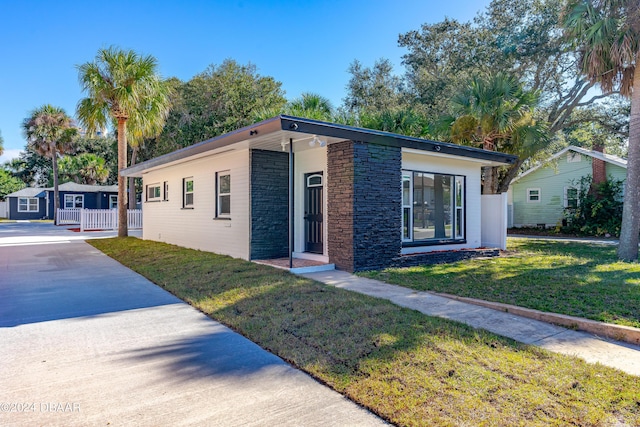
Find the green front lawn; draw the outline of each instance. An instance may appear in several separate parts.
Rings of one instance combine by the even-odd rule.
[[[498,302],[629,326],[640,327],[640,264],[618,262],[616,256],[616,246],[606,245],[510,238],[507,255],[496,258],[467,261],[450,264],[404,268],[362,273],[363,276],[419,290],[440,292]]]
[[[335,288],[276,269],[222,256],[134,238],[89,240],[92,245],[265,348],[393,423],[404,426],[513,425],[539,426],[558,425],[640,425],[640,382],[638,378],[600,365],[591,365],[575,358],[554,354],[454,322],[431,317],[396,306],[390,302]]]

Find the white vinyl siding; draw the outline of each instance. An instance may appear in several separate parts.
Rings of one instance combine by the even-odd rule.
[[[172,196],[162,203],[146,203],[143,208],[143,239],[161,241],[186,247],[223,254],[245,259],[249,259],[249,150],[238,150],[233,152],[199,158],[176,165],[163,167],[143,175],[144,183],[164,182],[173,189]],[[216,220],[216,195],[215,172],[228,170],[232,178],[232,196],[230,202],[230,220]],[[194,183],[195,199],[195,209],[183,209],[183,181],[184,177],[191,177]]]

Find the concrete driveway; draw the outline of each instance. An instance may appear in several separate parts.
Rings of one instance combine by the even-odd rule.
[[[129,425],[152,426],[204,425],[219,426],[334,425],[367,426],[384,425],[383,421],[244,338],[209,318],[82,241],[85,236],[104,237],[110,233],[80,235],[48,224],[0,224],[0,413],[0,425],[15,426],[51,425]]]

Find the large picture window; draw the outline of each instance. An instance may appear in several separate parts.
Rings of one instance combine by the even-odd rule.
[[[18,212],[37,212],[39,209],[39,202],[38,198],[20,197],[22,198],[18,198]]]
[[[465,178],[461,176],[413,171],[403,171],[402,194],[402,236],[404,242],[418,242],[426,244],[434,244],[465,239]]]

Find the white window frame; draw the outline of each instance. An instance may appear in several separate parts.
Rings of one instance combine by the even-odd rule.
[[[18,212],[38,212],[39,210],[39,198],[29,197],[19,197],[18,200]],[[33,203],[32,203],[35,199],[35,208],[34,210]],[[20,207],[23,205],[27,208],[25,209]],[[21,201],[25,201],[25,203],[21,203]]]
[[[231,174],[229,170],[224,171],[216,172],[216,217],[221,218],[230,218],[231,214]],[[223,193],[221,186],[221,178],[227,176],[229,177],[229,191]],[[222,197],[229,197],[229,212],[222,212],[222,208],[223,204],[221,201]]]
[[[526,191],[526,199],[527,203],[540,203],[541,199],[541,189],[539,188],[527,188]],[[537,200],[532,200],[531,196],[533,192],[537,192]]]
[[[194,205],[194,192],[195,186],[193,177],[183,178],[183,209],[193,209]],[[191,184],[191,191],[188,190],[188,185],[189,181]],[[191,196],[191,202],[188,201],[189,195]]]
[[[168,201],[169,199],[168,197],[169,185],[168,181],[164,181],[163,186],[163,201]]]
[[[576,192],[576,196],[575,198],[576,202],[576,206],[572,206],[571,208],[574,208],[578,206],[579,202],[579,189],[575,187],[567,186],[565,186],[563,191],[564,195],[564,202],[563,204],[564,208],[570,208],[568,201],[569,203],[568,191],[571,190],[575,190]]]
[[[118,200],[118,196],[116,195],[109,195],[109,209],[117,209]]]
[[[443,241],[454,243],[459,242],[463,242],[466,238],[466,194],[465,189],[466,177],[462,175],[456,175],[445,173],[418,171],[419,170],[402,170],[402,191],[404,191],[404,183],[409,181],[409,199],[407,204],[403,194],[401,192],[402,212],[401,234],[403,243],[409,243],[417,245],[430,245],[439,244]],[[414,173],[430,174],[436,176],[448,176],[452,178],[452,185],[449,203],[451,210],[451,220],[452,230],[451,237],[443,239],[435,238],[436,239],[415,240],[414,237]],[[461,195],[460,206],[457,206],[456,194],[459,189]],[[408,211],[408,224],[405,224],[405,212]],[[408,236],[404,236],[404,228],[408,227]]]
[[[145,190],[146,200],[147,202],[151,202],[160,201],[162,198],[162,192],[160,183],[153,183],[155,184],[150,184],[146,186],[146,192]]]
[[[65,194],[64,197],[64,201],[63,205],[64,209],[84,208],[84,195],[82,194]],[[80,200],[80,204],[79,208],[77,205],[77,201]]]

